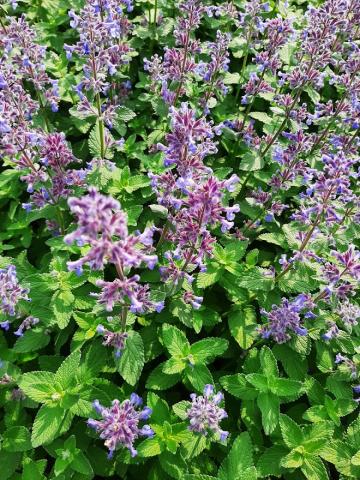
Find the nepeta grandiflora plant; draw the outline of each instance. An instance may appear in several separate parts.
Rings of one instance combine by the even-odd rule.
[[[324,480],[335,478],[360,478],[358,401],[360,392],[359,301],[360,259],[359,247],[360,7],[359,0],[326,0],[318,2],[213,1],[117,0],[55,0],[51,2],[2,2],[0,9],[0,220],[0,336],[1,480],[115,478],[161,480],[238,480],[265,478]]]

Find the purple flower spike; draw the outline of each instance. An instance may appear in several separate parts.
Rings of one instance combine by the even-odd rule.
[[[199,396],[194,393],[190,395],[192,402],[192,404],[187,412],[187,416],[190,422],[189,429],[192,431],[206,436],[210,432],[220,438],[220,441],[224,441],[228,437],[228,432],[222,430],[219,425],[222,419],[227,418],[227,414],[225,410],[219,407],[219,403],[223,400],[223,396],[221,392],[215,393],[214,386],[210,385],[206,385],[204,388],[203,396]]]
[[[291,337],[290,333],[291,331],[301,336],[307,335],[307,329],[301,325],[301,320],[300,313],[303,309],[312,307],[310,298],[305,295],[300,295],[291,301],[287,299],[283,298],[280,306],[274,305],[270,312],[262,311],[261,313],[266,316],[268,320],[268,324],[260,328],[260,332],[263,338],[267,338],[271,337],[278,343],[283,343],[288,341]]]
[[[132,457],[136,456],[137,452],[134,447],[134,443],[140,436],[151,437],[155,434],[149,425],[139,426],[139,422],[148,418],[152,410],[145,406],[143,410],[138,410],[143,400],[135,394],[132,394],[130,399],[124,400],[121,404],[118,400],[114,400],[110,408],[103,407],[97,400],[93,404],[95,409],[102,419],[100,420],[89,419],[87,422],[88,426],[94,429],[100,434],[100,438],[104,440],[104,444],[109,450],[108,458],[112,458],[117,447],[121,445],[129,450]]]
[[[20,300],[29,300],[28,295],[29,290],[21,287],[18,281],[16,273],[16,269],[14,265],[11,265],[6,268],[0,270],[0,310],[3,314],[11,316],[16,316],[16,306]]]

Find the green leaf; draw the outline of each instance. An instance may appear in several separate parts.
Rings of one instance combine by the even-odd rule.
[[[218,480],[230,480],[228,479],[236,480],[242,478],[242,473],[247,469],[253,466],[252,443],[248,432],[243,432],[235,440],[228,455],[223,462],[219,470],[218,475]]]
[[[303,440],[303,435],[300,427],[287,415],[281,414],[280,417],[280,427],[283,439],[285,444],[290,448],[295,448],[302,444]]]
[[[225,269],[219,266],[221,265],[218,264],[210,264],[207,268],[206,272],[200,272],[197,276],[197,280],[196,280],[198,288],[203,289],[208,287],[212,285],[218,281],[224,273]]]
[[[163,343],[165,347],[172,356],[177,357],[186,357],[189,353],[190,345],[184,333],[176,327],[168,324],[164,324],[162,328],[162,333]]]
[[[173,357],[164,362],[163,367],[163,372],[166,374],[174,374],[182,372],[185,368],[188,362],[186,362],[182,359],[178,359]]]
[[[237,72],[229,73],[231,72],[226,72],[223,80],[225,85],[232,84],[238,84],[240,81],[240,74]]]
[[[300,395],[302,390],[302,384],[296,380],[292,380],[284,378],[276,378],[271,381],[270,386],[271,390],[275,395],[289,397],[296,397]]]
[[[326,439],[330,439],[333,434],[334,429],[334,425],[329,421],[323,421],[310,426],[303,427],[304,440],[303,445],[307,452],[314,453],[320,451]]]
[[[179,418],[183,420],[187,419],[187,411],[190,407],[191,406],[191,402],[189,401],[183,400],[173,405],[172,408],[174,412]]]
[[[192,367],[187,367],[185,372],[189,381],[192,385],[197,391],[202,392],[206,384],[215,384],[210,371],[205,365],[200,364]]]
[[[60,329],[64,329],[68,324],[70,320],[73,310],[75,298],[70,289],[64,289],[54,293],[51,302],[51,307],[53,310],[58,325]]]
[[[298,451],[293,450],[289,453],[281,460],[281,464],[283,467],[292,469],[301,467],[302,466],[304,461],[303,454]]]
[[[75,456],[72,462],[71,463],[71,468],[82,475],[91,476],[94,474],[93,469],[87,457],[85,456],[83,452],[79,451],[78,451]]]
[[[5,431],[3,437],[3,441],[2,446],[3,450],[10,452],[21,452],[29,450],[32,448],[31,441],[31,436],[29,431],[26,427],[22,426],[14,426]]]
[[[269,383],[269,378],[266,376],[262,374],[258,373],[252,373],[254,374],[250,374],[246,375],[246,380],[254,386],[258,391],[263,392],[267,392],[270,390]]]
[[[181,480],[185,479],[183,475],[187,468],[186,462],[183,459],[180,454],[173,454],[165,450],[159,457],[159,461],[161,466],[166,473],[177,480]]]
[[[78,350],[68,356],[60,366],[55,375],[55,381],[60,383],[63,389],[65,390],[71,386],[71,385],[76,384],[76,376],[81,356],[81,352]]]
[[[37,371],[33,372],[30,372],[23,374],[20,380],[19,385],[26,395],[33,400],[39,402],[44,402],[51,401],[53,393],[57,393],[57,391],[54,384],[55,380],[55,374],[51,372],[41,371]]]
[[[147,396],[147,404],[152,410],[151,418],[150,423],[156,423],[162,425],[165,421],[169,421],[170,414],[170,410],[166,401],[161,398],[153,392],[149,392]]]
[[[117,116],[116,121],[117,123],[118,121],[127,123],[128,122],[134,118],[136,117],[136,113],[130,109],[124,106],[120,106],[116,111]]]
[[[145,361],[144,354],[144,348],[142,338],[139,333],[134,331],[129,331],[128,337],[126,341],[125,348],[120,359],[121,360],[117,360],[117,366],[119,372],[126,382],[133,386],[136,384],[139,379],[144,366]]]
[[[252,270],[242,276],[239,280],[238,284],[242,287],[247,289],[251,291],[252,290],[256,291],[259,290],[266,291],[270,291],[273,287],[273,279],[265,274],[264,270],[257,268],[253,268]]]
[[[38,411],[33,424],[31,440],[34,448],[49,443],[56,438],[60,434],[63,423],[65,421],[66,413],[60,406],[53,406],[43,405]]]
[[[267,113],[263,112],[252,112],[248,115],[252,118],[266,124],[271,124],[273,120]]]
[[[305,456],[304,463],[301,469],[303,473],[308,480],[327,480],[329,479],[327,471],[321,459],[317,457],[313,456]]]
[[[203,474],[187,474],[183,476],[182,480],[217,480],[217,477],[215,477]]]
[[[257,403],[260,409],[262,416],[262,424],[266,435],[268,435],[273,432],[277,425],[279,420],[280,406],[279,399],[274,394],[270,393],[259,393],[257,400]]]
[[[149,438],[145,440],[141,443],[139,445],[137,448],[138,453],[140,457],[150,457],[158,455],[164,450],[164,446],[161,445],[159,438],[155,437],[153,438]]]
[[[101,138],[99,121],[98,120],[90,132],[88,140],[88,143],[89,149],[93,157],[97,158],[101,158],[102,157],[101,146]],[[113,154],[111,150],[109,150],[105,152],[105,157],[108,158],[112,158]],[[107,127],[103,127],[106,132],[106,136],[112,138],[111,134],[110,133],[106,128]]]
[[[2,450],[0,452],[1,480],[7,480],[11,477],[18,467],[20,463],[21,459],[21,455],[18,453],[7,452]],[[38,480],[34,478],[33,480]]]
[[[190,459],[195,457],[199,455],[206,447],[207,443],[207,439],[202,435],[198,435],[192,434],[189,438],[182,443],[182,449],[183,455],[185,459]]]
[[[239,307],[235,307],[230,313],[228,317],[229,328],[232,335],[241,348],[246,349],[250,348],[254,341],[256,337],[255,326],[257,325],[256,320],[256,313],[252,307],[247,307],[243,308]]]
[[[284,344],[280,344],[274,346],[272,350],[278,361],[280,361],[284,369],[288,376],[294,379],[299,380],[303,380],[307,372],[307,365],[308,367],[307,359],[303,357],[288,346]]]
[[[257,394],[256,390],[253,389],[248,383],[244,374],[236,374],[232,375],[224,376],[220,378],[220,383],[225,390],[232,395],[238,398],[246,400],[252,400],[256,398]]]
[[[22,480],[46,480],[43,474],[44,471],[46,466],[46,460],[41,460],[35,461],[29,458],[25,458],[24,462],[23,460],[23,465]]]
[[[280,462],[288,452],[288,450],[282,446],[274,445],[266,450],[258,459],[257,468],[260,476],[262,477],[277,476],[275,477],[281,476],[284,470],[281,466]]]
[[[254,153],[250,152],[246,152],[243,156],[242,154],[240,165],[239,168],[247,172],[255,171],[260,170],[264,167],[264,159],[259,156],[261,155]]]
[[[12,350],[17,353],[27,353],[37,351],[43,348],[49,344],[50,340],[50,335],[42,331],[30,330],[24,331],[24,335],[18,338]]]
[[[356,454],[352,456],[351,461],[352,464],[358,466],[360,466],[360,449]]]
[[[278,377],[279,373],[276,359],[274,355],[271,351],[267,346],[263,346],[260,352],[260,360],[262,368],[262,371],[266,377],[270,378],[273,377]]]
[[[157,366],[150,374],[147,380],[146,384],[146,388],[156,390],[165,390],[171,387],[177,383],[180,379],[180,375],[176,374],[168,375],[163,372],[164,363]]]
[[[200,363],[210,363],[215,357],[223,354],[227,350],[228,346],[228,341],[224,339],[220,338],[213,338],[209,337],[199,341],[191,345],[190,350],[190,354],[193,355],[195,364]]]

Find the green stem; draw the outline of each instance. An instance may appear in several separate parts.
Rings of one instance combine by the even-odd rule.
[[[120,317],[121,321],[121,331],[125,333],[126,327],[127,316],[128,310],[128,306],[122,306]],[[125,277],[122,266],[120,262],[119,261],[116,265],[116,270],[119,278],[123,281],[125,280]]]
[[[99,126],[100,146],[101,158],[104,159],[105,157],[105,134],[104,125],[102,117],[101,106],[100,94],[98,93],[97,92],[96,100],[97,104],[98,116]]]
[[[154,17],[153,22],[154,30],[156,30],[157,22],[157,16],[158,4],[158,0],[155,0],[154,9]]]
[[[162,232],[159,240],[156,246],[156,248],[159,248],[163,243],[165,239],[167,233],[169,229],[170,224],[171,223],[167,220],[162,230]]]

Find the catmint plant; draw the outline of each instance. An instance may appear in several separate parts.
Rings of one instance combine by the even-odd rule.
[[[111,281],[97,280],[96,285],[101,289],[100,293],[91,293],[108,312],[112,312],[116,304],[122,307],[121,319],[121,334],[109,331],[102,326],[98,327],[98,332],[104,336],[104,344],[115,348],[117,356],[123,348],[126,338],[124,334],[126,326],[126,319],[128,310],[135,314],[141,314],[151,310],[161,311],[164,303],[151,300],[150,285],[142,285],[138,274],[129,275],[130,270],[144,264],[150,269],[153,269],[157,261],[153,246],[153,228],[148,228],[142,233],[129,234],[125,212],[121,211],[120,203],[112,197],[101,195],[93,186],[83,198],[71,197],[68,202],[71,211],[76,217],[78,226],[75,230],[65,236],[64,241],[68,244],[76,242],[79,247],[88,246],[86,253],[80,259],[68,262],[69,271],[75,271],[78,275],[82,275],[84,265],[88,265],[91,270],[102,270],[107,265],[114,265],[118,277]]]
[[[129,63],[132,50],[128,42],[128,37],[131,32],[132,26],[126,16],[126,12],[131,12],[133,7],[131,1],[97,1],[89,0],[78,14],[73,10],[69,10],[70,26],[78,32],[80,38],[76,44],[64,44],[67,59],[72,60],[75,55],[82,63],[83,75],[75,90],[79,97],[77,108],[80,118],[96,117],[100,146],[99,155],[100,159],[105,159],[111,149],[122,145],[122,140],[115,142],[108,129],[112,128],[116,115],[116,111],[121,102],[122,83],[118,81],[120,74],[121,68]]]
[[[191,401],[191,405],[187,412],[187,417],[190,423],[189,428],[192,431],[199,434],[207,436],[209,434],[215,435],[221,441],[225,441],[229,433],[229,432],[222,430],[219,424],[223,419],[227,418],[227,414],[225,410],[218,405],[223,401],[223,395],[221,392],[215,393],[214,386],[212,385],[205,385],[203,395],[198,395],[194,393],[190,395]]]
[[[110,408],[103,407],[97,400],[93,403],[94,409],[102,418],[101,420],[89,419],[87,422],[88,426],[94,429],[98,432],[105,445],[109,451],[108,458],[112,457],[117,447],[122,446],[128,449],[132,457],[136,456],[137,452],[134,447],[134,443],[140,436],[151,437],[155,434],[148,424],[140,427],[139,422],[148,420],[151,414],[151,409],[146,406],[140,410],[142,403],[142,399],[134,393],[130,397],[122,402],[114,399]]]

